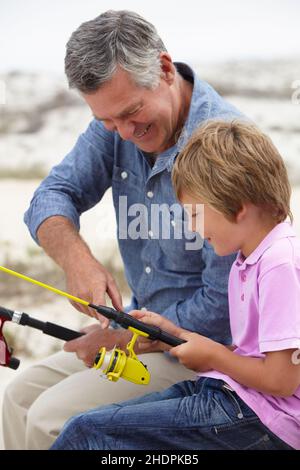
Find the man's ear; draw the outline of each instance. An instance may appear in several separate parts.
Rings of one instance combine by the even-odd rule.
[[[161,52],[160,54],[161,74],[161,78],[166,81],[169,85],[172,85],[174,81],[176,73],[176,69],[173,63],[170,55],[166,52]]]

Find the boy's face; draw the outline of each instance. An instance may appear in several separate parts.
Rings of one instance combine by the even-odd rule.
[[[186,206],[185,208],[189,216],[189,229],[192,231],[198,231],[198,227],[204,226],[204,237],[213,247],[216,254],[220,256],[225,256],[233,253],[239,250],[242,244],[239,224],[230,221],[221,213],[206,204],[202,205],[201,210],[198,206],[204,203],[197,198],[184,193],[181,198],[181,203]],[[203,224],[197,221],[197,217],[204,217]],[[203,232],[199,234],[203,236]]]

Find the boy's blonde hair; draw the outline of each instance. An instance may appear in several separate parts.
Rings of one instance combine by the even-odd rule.
[[[231,122],[213,120],[206,123],[195,132],[183,150],[178,156],[173,167],[172,178],[173,184],[177,198],[181,200],[182,192],[197,197],[226,216],[230,220],[235,220],[236,215],[242,208],[242,203],[249,202],[266,210],[278,223],[285,220],[289,216],[292,222],[292,215],[290,209],[290,200],[291,190],[285,165],[279,153],[270,139],[256,127],[248,122],[235,120]]]

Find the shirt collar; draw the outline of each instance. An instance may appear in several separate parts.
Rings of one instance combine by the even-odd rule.
[[[208,118],[210,106],[209,103],[209,97],[207,91],[207,83],[199,79],[191,68],[187,64],[176,62],[178,63],[174,63],[178,72],[184,77],[190,77],[193,82],[193,89],[189,111],[186,121],[179,137],[175,145],[159,155],[152,170],[151,176],[165,169],[171,172],[176,156],[183,148],[197,126]]]
[[[235,263],[237,267],[238,266],[240,270],[246,269],[247,265],[253,265],[257,263],[267,249],[271,247],[276,241],[283,238],[292,237],[296,237],[296,233],[289,222],[282,222],[275,226],[267,235],[261,242],[253,252],[246,258],[245,258],[239,250]]]

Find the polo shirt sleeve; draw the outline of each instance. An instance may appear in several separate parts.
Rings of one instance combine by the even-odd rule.
[[[28,227],[31,235],[38,244],[37,231],[42,222],[52,216],[58,215],[68,217],[79,230],[79,219],[81,214],[99,202],[106,190],[111,184],[114,156],[114,133],[106,131],[99,121],[93,120],[86,131],[80,136],[71,152],[66,156],[60,164],[54,167],[35,192],[29,207],[24,217],[24,221]]]
[[[288,349],[296,349],[300,348],[300,265],[298,268],[291,262],[287,262],[274,267],[262,275],[258,282],[259,294],[259,317],[258,330],[260,352],[278,351]]]

